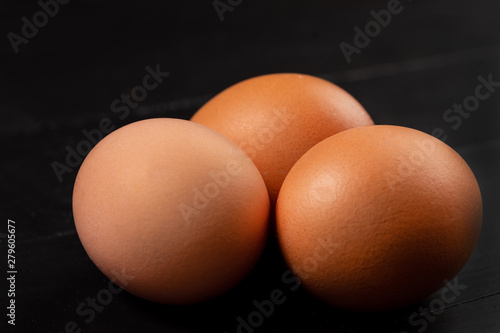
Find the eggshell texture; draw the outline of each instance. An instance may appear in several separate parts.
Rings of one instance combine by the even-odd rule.
[[[252,159],[264,178],[269,192],[272,206],[274,205],[281,185],[286,175],[296,161],[309,149],[317,143],[334,134],[353,127],[373,125],[373,121],[361,105],[348,93],[341,88],[325,80],[308,75],[284,73],[286,74],[272,74],[251,78],[231,86],[210,100],[190,120],[206,125],[225,135],[239,145]]]
[[[450,280],[460,271],[472,253],[480,233],[482,217],[482,202],[479,187],[472,172],[464,160],[446,144],[420,131],[396,126],[370,126],[348,130],[326,139],[309,150],[293,167],[283,184],[276,207],[278,239],[286,262],[301,280],[304,287],[319,298],[341,308],[362,311],[384,310],[411,304],[428,296],[443,286],[445,279]]]
[[[220,134],[204,126],[184,120],[170,119],[151,119],[133,123],[115,131],[105,138],[90,152],[80,169],[75,184],[73,198],[73,212],[78,235],[88,255],[104,274],[133,294],[152,301],[174,304],[194,303],[212,298],[230,289],[246,276],[261,255],[267,236],[267,223],[270,205],[264,181],[249,157],[231,141]]]

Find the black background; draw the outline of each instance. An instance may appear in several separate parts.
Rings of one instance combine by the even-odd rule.
[[[23,15],[30,20],[41,7],[34,1],[4,1],[0,10],[2,34],[0,71],[0,133],[2,153],[0,204],[3,222],[0,232],[5,237],[7,218],[16,221],[17,308],[15,332],[63,332],[67,322],[75,321],[83,332],[237,332],[237,317],[246,318],[256,308],[251,302],[268,299],[272,290],[281,289],[287,298],[254,332],[417,332],[421,325],[412,326],[407,318],[440,295],[434,295],[411,307],[383,313],[363,314],[346,312],[321,303],[300,289],[294,292],[280,277],[286,270],[275,247],[271,245],[252,274],[234,290],[211,302],[185,307],[160,305],[141,300],[125,292],[120,293],[89,323],[75,312],[79,304],[108,286],[108,281],[87,257],[75,231],[71,209],[72,188],[78,167],[64,174],[60,183],[52,167],[54,160],[64,164],[67,146],[74,148],[85,138],[81,130],[97,129],[102,118],[109,118],[117,128],[137,120],[156,117],[174,117],[187,119],[209,98],[231,84],[256,75],[278,72],[298,72],[320,76],[342,86],[362,103],[377,123],[408,126],[430,133],[439,127],[447,137],[446,142],[459,152],[475,172],[483,194],[484,218],[481,238],[471,260],[458,276],[458,282],[468,286],[454,302],[427,321],[426,332],[500,332],[500,251],[498,217],[500,149],[499,121],[500,91],[494,93],[456,129],[443,119],[444,111],[473,94],[481,76],[500,81],[500,37],[499,2],[489,0],[402,0],[403,10],[348,63],[339,46],[342,41],[353,45],[354,27],[363,28],[372,18],[370,10],[386,9],[388,1],[242,1],[220,19],[211,1],[142,2],[138,1],[73,1],[59,7],[59,12],[15,53],[7,37],[8,32],[21,34]],[[142,82],[146,66],[157,66],[171,74],[122,120],[111,110],[110,103]],[[6,327],[6,293],[2,287],[0,326]],[[2,253],[7,253],[6,239],[0,237]]]

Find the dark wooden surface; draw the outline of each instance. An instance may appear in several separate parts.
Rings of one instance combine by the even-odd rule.
[[[0,332],[63,332],[67,323],[73,321],[85,332],[237,332],[237,317],[247,318],[255,308],[252,302],[266,300],[273,289],[281,289],[287,298],[254,332],[445,332],[449,333],[500,332],[500,208],[498,203],[500,183],[500,89],[492,94],[455,130],[442,118],[446,110],[475,92],[479,75],[500,81],[500,2],[485,0],[459,0],[401,1],[403,9],[348,65],[339,47],[340,42],[353,43],[355,25],[362,28],[371,18],[370,11],[386,8],[388,1],[360,1],[348,4],[334,1],[243,1],[221,22],[211,2],[179,1],[171,4],[145,3],[137,1],[113,2],[87,1],[61,5],[58,14],[15,54],[7,38],[2,41],[0,69],[0,135],[2,151],[0,203],[3,221],[0,233],[5,235],[7,218],[17,222],[16,328],[6,326],[6,292],[1,288]],[[77,167],[59,182],[50,164],[55,161],[64,163],[66,146],[75,147],[84,137],[81,130],[97,128],[100,120],[107,117],[118,127],[137,120],[154,117],[189,118],[204,101],[227,86],[251,76],[275,72],[301,72],[323,77],[344,87],[364,105],[377,123],[409,126],[429,133],[440,127],[447,136],[447,142],[461,154],[476,174],[484,199],[484,217],[481,238],[471,259],[458,276],[459,283],[468,286],[454,301],[435,313],[430,313],[425,327],[411,324],[408,318],[440,297],[438,293],[411,307],[383,313],[363,314],[346,312],[321,303],[302,290],[292,291],[280,277],[286,269],[272,241],[258,266],[241,285],[214,301],[188,307],[176,307],[149,303],[124,292],[115,295],[110,303],[88,323],[76,311],[79,304],[108,286],[108,281],[88,258],[76,235],[71,212],[71,195]],[[110,108],[111,102],[142,82],[146,67],[158,65],[171,75],[122,121]],[[41,8],[34,2],[23,4],[12,1],[1,12],[2,33],[20,33],[23,15],[29,18]],[[6,238],[0,238],[2,277],[5,270]]]

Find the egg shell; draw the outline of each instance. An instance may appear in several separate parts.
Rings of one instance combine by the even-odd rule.
[[[73,194],[73,212],[78,235],[88,255],[104,274],[131,293],[152,301],[174,304],[186,304],[208,300],[225,292],[242,280],[257,262],[266,241],[268,229],[269,200],[264,182],[256,167],[245,153],[226,137],[202,125],[179,119],[150,119],[133,123],[117,130],[103,139],[87,156],[78,173]]]
[[[190,120],[206,125],[225,135],[239,145],[252,159],[264,178],[269,192],[272,206],[274,205],[282,183],[294,163],[310,148],[327,137],[347,129],[360,126],[373,125],[373,121],[365,110],[354,97],[338,86],[325,80],[305,74],[284,73],[259,76],[237,83],[218,94],[198,110]]]
[[[293,271],[301,280],[304,287],[317,297],[336,306],[350,310],[365,311],[385,310],[412,304],[428,296],[453,279],[465,264],[473,251],[480,233],[482,217],[482,201],[479,187],[473,173],[464,160],[446,144],[427,134],[413,129],[395,126],[369,126],[348,130],[326,139],[309,150],[293,167],[284,182],[277,203],[277,234],[284,258]]]

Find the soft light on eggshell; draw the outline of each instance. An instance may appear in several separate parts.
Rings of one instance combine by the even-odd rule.
[[[88,155],[80,169],[75,184],[73,198],[73,212],[78,235],[89,256],[105,275],[133,294],[152,301],[174,304],[195,303],[213,298],[232,288],[246,276],[257,261],[263,249],[267,235],[270,203],[264,181],[249,157],[235,144],[222,135],[202,125],[183,120],[171,119],[151,119],[130,124],[112,133],[101,141]]]
[[[480,233],[482,217],[482,203],[480,191],[474,175],[464,160],[450,147],[433,137],[417,130],[394,126],[370,126],[348,130],[326,139],[309,150],[293,167],[284,182],[277,203],[277,235],[286,262],[301,280],[304,287],[319,298],[336,306],[350,310],[367,311],[385,310],[411,304],[428,296],[453,279],[466,263],[474,249]]]
[[[225,135],[239,145],[252,159],[264,178],[269,192],[272,206],[275,202],[281,185],[291,167],[308,149],[327,137],[347,129],[360,126],[372,125],[373,121],[362,106],[348,93],[338,86],[320,78],[302,74],[283,73],[258,76],[238,83],[221,92],[209,101],[192,117],[192,121],[203,124]]]

